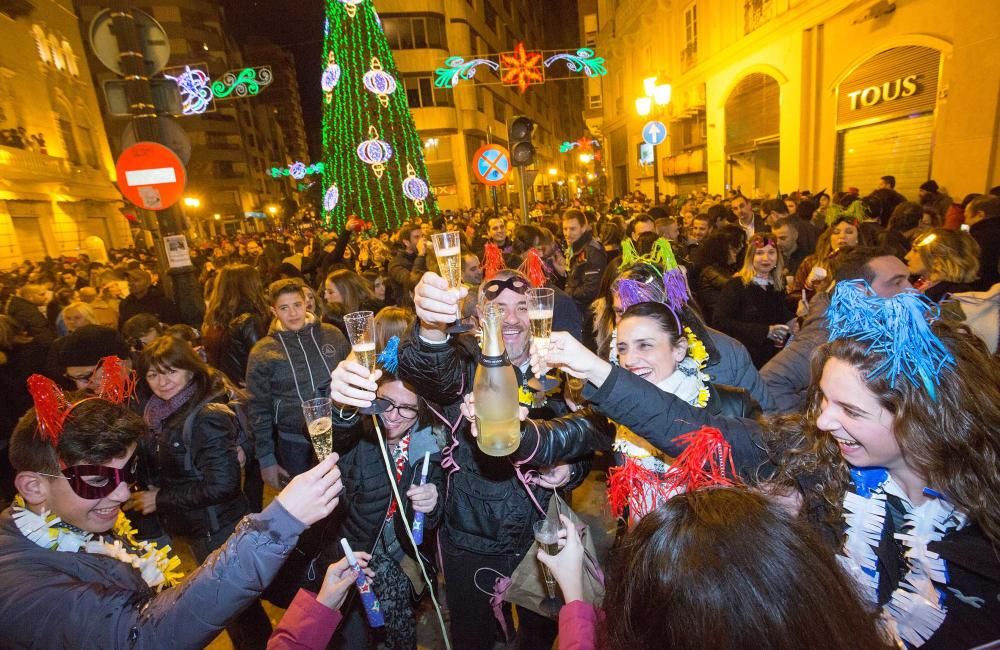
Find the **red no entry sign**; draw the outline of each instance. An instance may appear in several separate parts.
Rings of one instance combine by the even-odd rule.
[[[507,182],[511,167],[509,154],[507,149],[499,145],[489,144],[480,148],[474,156],[473,169],[475,175],[479,181],[487,185],[496,186],[502,185]]]
[[[182,196],[186,182],[186,174],[182,161],[168,148],[156,142],[137,142],[122,152],[116,164],[117,180],[119,189],[128,200],[139,207],[152,210],[164,210],[175,204]]]

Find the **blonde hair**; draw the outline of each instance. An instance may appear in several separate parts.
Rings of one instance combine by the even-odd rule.
[[[734,275],[742,280],[745,285],[750,285],[756,276],[756,272],[753,267],[753,260],[755,252],[760,248],[770,245],[775,249],[777,257],[775,266],[770,272],[770,279],[778,292],[783,292],[785,288],[784,267],[783,253],[771,233],[759,233],[751,237],[747,244],[743,265]]]
[[[924,233],[919,240],[914,243],[913,249],[920,257],[930,280],[963,283],[973,282],[979,277],[981,248],[973,237],[965,232],[948,230],[941,228],[931,228]]]
[[[96,314],[93,309],[89,304],[80,301],[76,301],[65,306],[62,311],[64,319],[66,312],[71,311],[78,313],[90,324],[99,324]]]

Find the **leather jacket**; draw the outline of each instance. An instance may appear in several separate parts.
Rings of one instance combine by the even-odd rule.
[[[222,334],[219,349],[217,368],[238,386],[246,386],[246,371],[250,352],[259,339],[267,334],[267,323],[258,315],[248,311],[238,315],[231,320]]]

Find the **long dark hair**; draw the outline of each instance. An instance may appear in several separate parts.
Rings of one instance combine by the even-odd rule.
[[[737,649],[761,646],[774,649],[827,648],[890,648],[878,631],[874,615],[864,609],[848,577],[843,574],[830,552],[804,523],[791,517],[764,497],[740,488],[715,488],[680,494],[643,518],[625,537],[609,578],[604,607],[608,617],[599,631],[599,646],[615,650],[666,648],[673,650]]]
[[[936,399],[930,399],[925,390],[900,377],[893,388],[884,374],[870,375],[886,358],[869,352],[867,343],[843,338],[823,345],[813,357],[812,377],[819,378],[827,361],[836,358],[855,368],[869,389],[893,418],[892,430],[906,463],[975,522],[996,549],[1000,549],[1000,430],[1000,363],[965,326],[938,320],[931,329],[956,359],[955,367],[941,369]],[[816,489],[805,494],[803,513],[829,511],[828,522],[838,521],[849,479],[847,467],[832,436],[815,426],[823,397],[814,379],[801,431],[790,434],[783,426],[766,426],[772,452],[783,446],[776,480],[788,487],[795,487],[802,476],[812,476]]]
[[[215,279],[215,288],[209,299],[204,320],[204,327],[226,328],[232,320],[249,309],[263,323],[271,322],[269,308],[260,274],[257,268],[244,264],[228,264],[221,269]]]
[[[694,263],[697,268],[705,268],[712,265],[724,268],[732,268],[729,258],[731,248],[735,248],[742,252],[746,245],[747,237],[745,231],[738,226],[726,224],[719,227],[703,241],[702,245],[696,249]]]

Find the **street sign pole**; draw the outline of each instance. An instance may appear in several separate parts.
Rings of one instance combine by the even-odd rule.
[[[109,0],[108,4],[112,14],[114,32],[119,52],[119,64],[127,82],[127,91],[137,140],[162,143],[150,82],[149,74],[146,69],[138,31],[131,6],[133,0]],[[200,325],[204,312],[204,302],[202,290],[197,281],[197,275],[194,266],[171,269],[168,263],[163,236],[183,234],[183,216],[177,204],[154,215],[146,215],[145,222],[155,226],[154,231],[160,280],[169,285],[164,287],[168,295],[172,295],[183,321],[194,326]]]
[[[498,217],[499,213],[498,198],[496,186],[492,186],[491,189],[492,198],[494,210],[494,215]]]
[[[660,202],[659,183],[658,154],[658,145],[653,145],[653,163],[654,185],[654,200],[653,205],[658,206]]]
[[[528,224],[528,202],[527,193],[528,185],[527,178],[528,172],[525,167],[518,167],[519,193],[521,213],[521,224]]]

